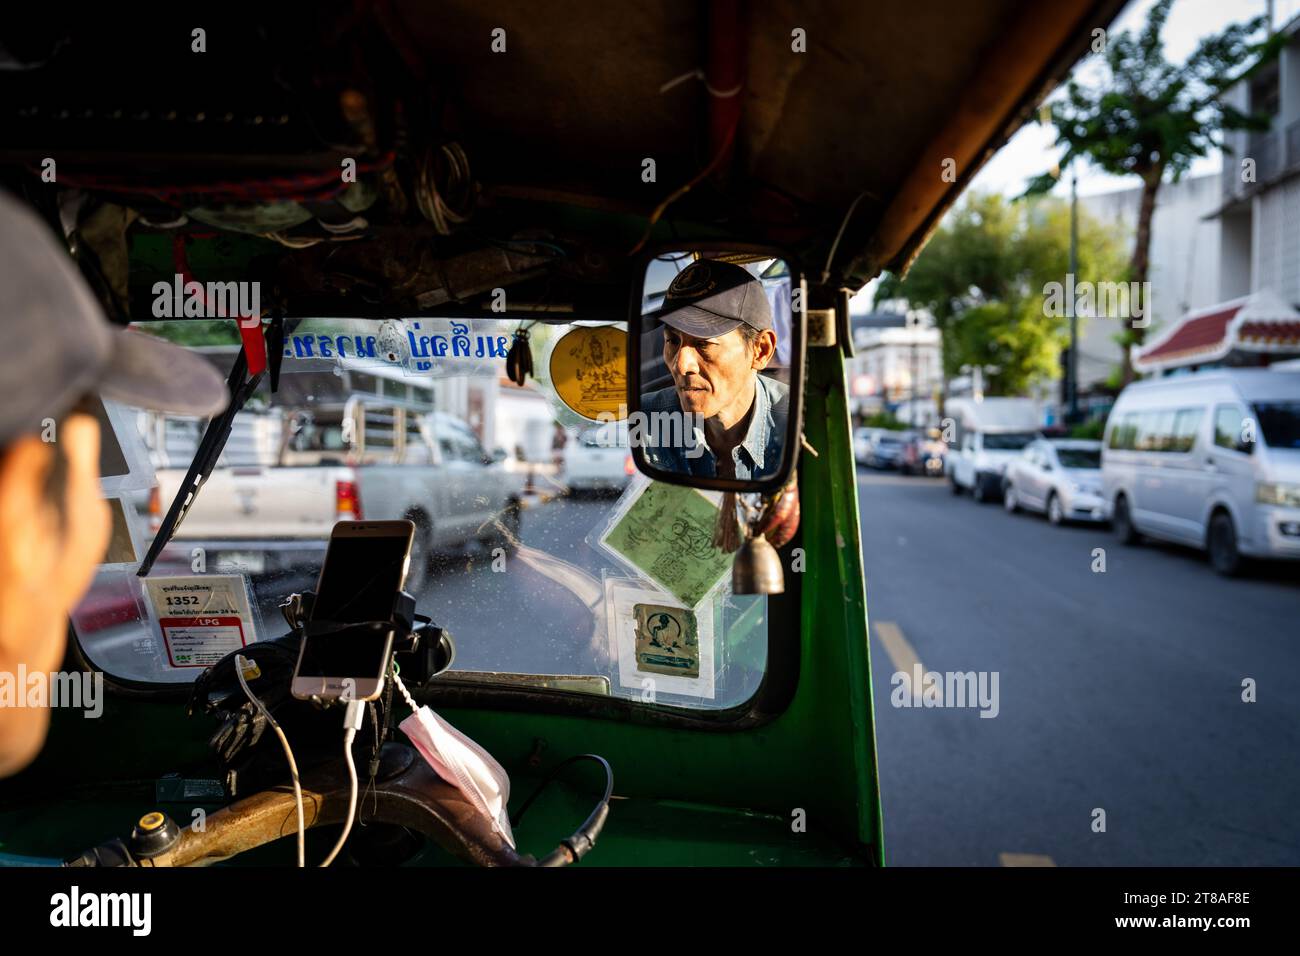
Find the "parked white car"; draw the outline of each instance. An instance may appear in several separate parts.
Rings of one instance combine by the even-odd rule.
[[[1022,509],[1046,514],[1051,524],[1060,525],[1070,521],[1105,521],[1106,515],[1101,479],[1101,441],[1039,438],[1029,443],[1020,456],[1008,464],[1004,477],[1003,494],[1004,506],[1010,514]]]
[[[636,470],[629,446],[627,422],[607,422],[585,430],[565,446],[563,479],[571,495],[586,493],[619,493],[625,488]]]
[[[1207,549],[1212,566],[1225,576],[1239,572],[1246,557],[1300,560],[1300,373],[1257,369],[1225,369],[1175,376],[1128,385],[1111,411],[1104,438],[1102,477],[1105,497],[1118,538],[1130,544],[1143,535]]]

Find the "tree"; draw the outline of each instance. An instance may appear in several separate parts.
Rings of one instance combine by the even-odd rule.
[[[875,300],[904,299],[911,308],[928,310],[940,332],[944,377],[954,377],[965,364],[997,367],[985,379],[988,394],[1021,394],[1033,385],[1057,375],[1060,349],[1068,341],[1068,320],[1044,306],[1048,284],[1062,281],[1069,263],[1069,209],[1065,203],[1047,196],[1013,203],[996,194],[968,193],[941,224],[904,279],[890,273],[882,278]],[[1079,222],[1079,278],[1094,280],[1124,267],[1122,239],[1081,210]]]
[[[191,319],[139,323],[136,328],[179,345],[192,347],[203,346],[230,345],[239,346],[241,342],[237,322],[232,319]]]
[[[1161,34],[1174,0],[1157,0],[1138,36],[1127,32],[1102,40],[1102,81],[1087,89],[1072,78],[1061,96],[1047,104],[1046,115],[1057,131],[1056,145],[1066,147],[1058,166],[1063,170],[1076,158],[1084,158],[1111,175],[1140,177],[1142,189],[1133,247],[1126,275],[1110,275],[1110,281],[1147,282],[1152,222],[1159,190],[1167,174],[1176,183],[1195,159],[1223,146],[1222,131],[1268,129],[1267,117],[1247,115],[1224,101],[1222,94],[1277,54],[1281,38],[1267,38],[1267,16],[1228,26],[1221,33],[1203,38],[1182,66],[1166,61]],[[1145,328],[1128,326],[1121,342],[1125,346],[1122,380],[1126,385],[1133,377],[1128,345],[1143,343]],[[1046,173],[1031,181],[1026,195],[1046,192],[1056,184],[1056,174]]]

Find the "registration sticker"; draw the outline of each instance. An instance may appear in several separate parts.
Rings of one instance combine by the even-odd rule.
[[[170,667],[206,667],[216,663],[233,650],[237,650],[256,640],[244,578],[238,575],[203,575],[191,576],[146,578],[146,589],[160,628]]]
[[[159,623],[162,629],[169,662],[174,667],[206,667],[218,662],[230,652],[246,646],[242,625],[238,617],[204,617],[200,618],[161,618]]]

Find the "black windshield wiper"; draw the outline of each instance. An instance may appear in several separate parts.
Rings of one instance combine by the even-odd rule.
[[[207,479],[213,471],[231,433],[235,417],[255,391],[265,375],[265,371],[248,377],[247,351],[242,347],[229,374],[227,384],[232,399],[227,408],[209,421],[186,475],[137,572],[137,576],[147,576],[162,550],[171,540]]]

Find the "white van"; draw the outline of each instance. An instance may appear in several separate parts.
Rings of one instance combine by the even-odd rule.
[[[1029,398],[996,397],[978,401],[964,398],[952,399],[945,404],[945,427],[951,426],[952,449],[945,457],[945,467],[953,494],[970,491],[974,500],[980,502],[1002,498],[1004,473],[1007,465],[1021,455],[1026,446],[1038,437],[1042,415],[1040,405]]]
[[[1136,383],[1125,388],[1110,413],[1104,437],[1102,464],[1103,493],[1117,536],[1127,544],[1145,535],[1206,549],[1214,569],[1227,576],[1239,571],[1243,557],[1300,559],[1300,373],[1257,369],[1223,369]]]

